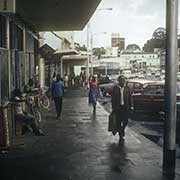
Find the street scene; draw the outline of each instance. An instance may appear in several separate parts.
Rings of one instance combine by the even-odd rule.
[[[180,180],[180,33],[178,25],[179,9],[178,0],[143,1],[107,0],[78,1],[48,0],[31,1],[15,0],[0,0],[0,170],[0,179],[5,180],[113,180],[121,179],[126,180]]]

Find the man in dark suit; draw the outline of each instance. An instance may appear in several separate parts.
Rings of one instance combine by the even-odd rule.
[[[118,78],[119,85],[114,86],[112,96],[112,110],[115,112],[116,116],[117,130],[119,133],[120,140],[121,138],[122,140],[125,135],[125,129],[128,123],[128,120],[130,112],[133,108],[132,104],[132,100],[129,88],[126,86],[125,85],[125,77],[121,75]]]

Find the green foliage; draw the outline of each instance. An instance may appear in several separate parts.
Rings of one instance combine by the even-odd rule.
[[[146,52],[153,52],[155,48],[159,48],[163,50],[165,50],[166,46],[166,30],[163,28],[157,28],[153,33],[152,38],[145,43],[143,49]],[[178,36],[178,47],[180,47],[180,40]]]

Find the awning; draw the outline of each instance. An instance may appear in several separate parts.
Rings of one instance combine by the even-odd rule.
[[[99,4],[101,0],[16,0],[16,11],[19,16],[24,20],[29,23],[38,31],[53,31],[82,30],[83,28],[87,23]]]
[[[62,49],[64,50],[59,50],[54,53],[54,54],[58,56],[59,54],[59,56],[68,55],[79,54],[79,52],[77,50],[73,49]]]
[[[87,64],[87,56],[77,55],[64,55],[62,58],[63,64],[70,64],[72,66],[86,66]]]
[[[63,62],[71,62],[79,60],[87,60],[87,56],[77,55],[64,55],[62,58]]]

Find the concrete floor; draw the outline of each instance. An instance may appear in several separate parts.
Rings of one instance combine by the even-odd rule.
[[[107,131],[108,121],[108,113],[98,103],[96,116],[93,116],[91,107],[89,107],[87,98],[85,92],[77,90],[67,91],[64,99],[62,119],[57,121],[53,103],[49,112],[42,112],[43,120],[42,127],[45,133],[45,137],[36,137],[30,134],[26,136],[24,145],[12,150],[9,153],[0,153],[0,179],[5,180],[11,180],[15,179],[20,180],[99,180],[169,180],[171,179],[176,180],[180,179],[180,177],[177,173],[176,176],[171,178],[163,176],[161,165],[162,163],[162,149],[154,143],[142,136],[136,133],[128,127],[126,130],[126,136],[124,141],[119,141],[118,136],[114,136],[109,132]]]

